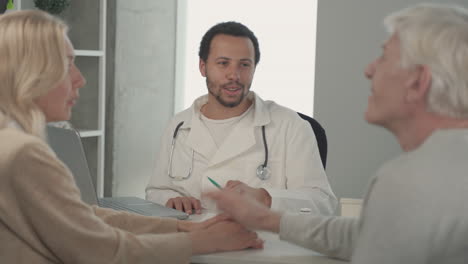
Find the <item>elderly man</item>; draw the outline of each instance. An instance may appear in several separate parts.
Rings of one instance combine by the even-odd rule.
[[[468,255],[468,165],[468,10],[454,6],[422,4],[389,15],[385,21],[391,37],[384,43],[382,55],[369,65],[364,74],[373,82],[365,117],[368,122],[386,128],[396,136],[405,153],[384,165],[372,179],[360,219],[311,215],[279,214],[247,200],[247,198],[229,190],[207,194],[217,201],[218,206],[240,222],[252,228],[264,229],[279,232],[281,239],[288,240],[331,256],[343,259],[352,259],[352,263],[467,263]]]

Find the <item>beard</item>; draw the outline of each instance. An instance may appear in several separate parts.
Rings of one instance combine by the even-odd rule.
[[[221,105],[225,107],[232,108],[237,107],[244,99],[247,93],[250,89],[251,84],[248,85],[247,90],[248,91],[244,92],[245,86],[245,85],[238,82],[230,82],[219,86],[218,93],[215,92],[216,84],[210,81],[210,80],[207,76],[206,81],[208,91]],[[234,101],[227,101],[221,97],[222,93],[221,91],[227,86],[230,86],[235,85],[239,86],[242,91],[239,97]]]

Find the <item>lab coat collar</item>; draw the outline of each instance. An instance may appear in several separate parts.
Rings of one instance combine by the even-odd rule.
[[[255,98],[254,126],[259,127],[269,124],[271,122],[271,118],[269,110],[265,102],[257,95],[253,92],[249,93],[250,98]]]
[[[250,91],[246,97],[254,102],[254,126],[261,126],[266,125],[271,122],[271,117],[266,105],[265,101],[260,98],[254,91]],[[191,119],[185,121],[181,128],[182,129],[188,129],[192,128],[192,124],[200,120],[200,116],[201,114],[200,110],[202,106],[208,102],[208,93],[196,99],[192,105],[190,109],[191,115]]]
[[[191,118],[182,125],[181,129],[190,129],[187,140],[187,144],[200,154],[209,160],[209,166],[212,166],[239,155],[252,147],[256,143],[255,134],[256,129],[271,122],[270,114],[264,101],[252,91],[246,97],[254,101],[254,113],[253,117],[246,117],[233,129],[218,150],[207,128],[201,120],[201,114],[200,109],[208,100],[208,94],[196,99],[191,108]]]

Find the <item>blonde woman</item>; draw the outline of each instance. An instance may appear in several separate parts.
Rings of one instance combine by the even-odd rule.
[[[190,255],[225,250],[233,250],[262,246],[255,234],[232,222],[216,217],[201,223],[184,222],[172,219],[162,219],[146,217],[89,206],[81,201],[79,192],[67,167],[57,159],[44,140],[45,122],[69,120],[73,106],[79,98],[79,89],[84,86],[85,80],[74,62],[74,51],[67,34],[67,26],[60,20],[40,11],[19,11],[0,16],[0,246],[0,263],[189,263]]]

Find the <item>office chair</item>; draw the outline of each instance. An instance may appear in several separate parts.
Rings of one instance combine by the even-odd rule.
[[[320,124],[320,123],[313,118],[301,113],[297,112],[300,117],[305,120],[309,122],[314,132],[319,150],[320,155],[324,169],[326,168],[327,152],[327,139],[326,134],[324,129]]]

